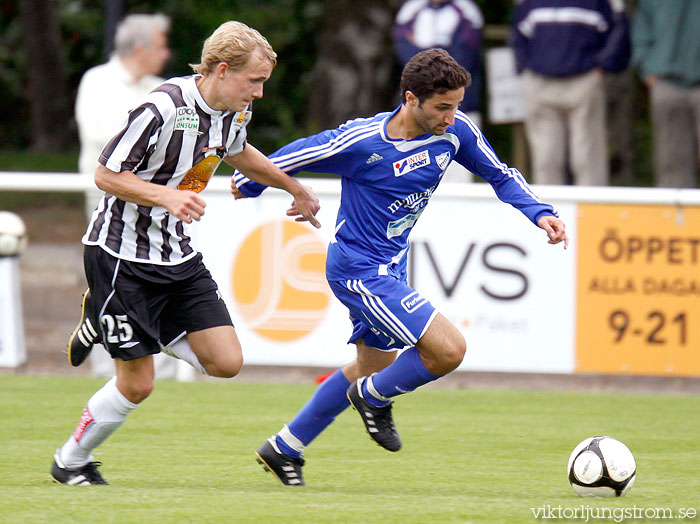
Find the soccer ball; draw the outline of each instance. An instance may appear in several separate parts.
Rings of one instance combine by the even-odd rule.
[[[27,237],[25,224],[19,216],[9,211],[0,211],[0,257],[16,256],[22,253],[26,247],[27,243]]]
[[[570,483],[575,492],[581,496],[606,497],[623,496],[632,488],[636,475],[636,465],[634,457],[625,444],[613,438],[606,436],[589,437],[576,446],[570,456],[567,469]]]

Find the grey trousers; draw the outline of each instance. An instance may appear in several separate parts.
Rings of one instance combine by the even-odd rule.
[[[573,77],[559,78],[542,76],[526,70],[523,76],[524,82],[526,111],[525,126],[532,159],[532,180],[538,184],[565,184],[567,156],[576,185],[607,186],[609,179],[609,165],[607,147],[606,114],[604,79],[599,72],[593,71]]]
[[[700,85],[690,88],[683,88],[659,78],[653,85],[650,92],[651,102],[655,182],[658,187],[689,188],[698,187],[698,166],[700,162]]]

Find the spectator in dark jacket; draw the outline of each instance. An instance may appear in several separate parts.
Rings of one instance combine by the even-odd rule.
[[[472,79],[472,84],[466,92],[464,101],[459,108],[466,113],[479,113],[481,108],[481,61],[483,16],[476,4],[470,0],[409,0],[401,8],[397,15],[393,35],[399,59],[403,66],[418,52],[431,48],[441,48],[447,50],[459,64],[470,72]]]
[[[534,182],[544,184],[566,184],[567,159],[576,184],[585,185],[607,185],[609,180],[606,128],[604,74],[621,72],[628,66],[631,55],[630,28],[624,9],[623,0],[522,0],[515,6],[512,22],[512,41],[518,71],[523,73],[526,105],[526,130],[531,151]]]
[[[482,31],[484,23],[483,16],[478,6],[471,0],[408,0],[403,5],[397,15],[393,31],[393,37],[399,59],[403,67],[416,53],[432,48],[446,49],[455,60],[471,74],[472,82],[465,92],[464,99],[459,109],[470,117],[478,127],[482,125],[481,108],[482,72]],[[453,182],[470,182],[473,175],[453,161],[442,180]]]

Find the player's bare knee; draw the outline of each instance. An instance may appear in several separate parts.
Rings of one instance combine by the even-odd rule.
[[[237,361],[230,362],[221,370],[222,374],[220,376],[223,378],[232,378],[238,375],[242,368],[243,363],[242,358]]]
[[[152,380],[140,380],[138,381],[132,381],[126,384],[120,384],[119,387],[120,392],[131,402],[138,404],[147,398],[152,392],[154,388],[154,384]]]
[[[460,335],[448,344],[446,350],[443,354],[443,366],[450,372],[457,368],[463,361],[466,351],[466,340]]]
[[[243,359],[242,355],[232,355],[227,358],[218,360],[214,362],[203,364],[208,373],[212,376],[223,378],[233,378],[239,374],[243,365]]]

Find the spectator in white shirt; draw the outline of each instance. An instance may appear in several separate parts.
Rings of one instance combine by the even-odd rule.
[[[92,177],[98,164],[98,157],[105,143],[115,135],[119,125],[124,122],[129,110],[139,105],[141,99],[153,89],[162,83],[163,79],[158,77],[171,54],[167,44],[167,33],[170,23],[167,16],[160,14],[151,15],[136,14],[127,16],[118,26],[115,38],[115,53],[108,62],[92,68],[85,72],[79,86],[75,108],[80,140],[79,172]],[[88,211],[95,209],[93,204]]]

